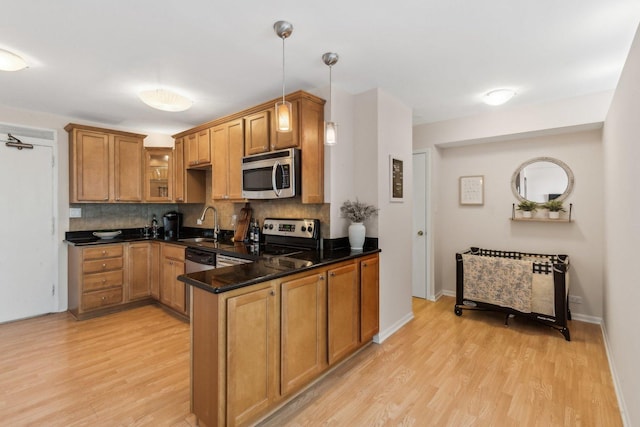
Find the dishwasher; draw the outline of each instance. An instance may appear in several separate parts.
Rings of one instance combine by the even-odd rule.
[[[229,266],[254,262],[251,260],[227,255],[223,255],[213,251],[209,251],[191,247],[187,247],[185,254],[185,274]]]

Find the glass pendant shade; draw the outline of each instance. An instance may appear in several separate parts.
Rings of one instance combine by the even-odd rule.
[[[337,123],[333,122],[325,122],[325,145],[335,145],[337,142],[338,127]]]
[[[277,127],[278,132],[292,132],[292,105],[290,102],[282,100],[277,102],[275,106]]]

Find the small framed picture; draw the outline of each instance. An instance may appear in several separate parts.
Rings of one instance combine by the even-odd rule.
[[[459,179],[459,201],[460,205],[484,205],[484,176],[461,176]]]
[[[389,155],[389,160],[390,186],[390,202],[404,202],[404,183],[403,179],[404,169],[404,161],[397,156],[393,155]]]

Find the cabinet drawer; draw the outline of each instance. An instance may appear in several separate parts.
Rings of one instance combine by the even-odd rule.
[[[83,286],[82,288],[83,292],[87,292],[116,287],[122,287],[123,283],[123,270],[118,270],[97,274],[84,275],[83,279]]]
[[[89,310],[122,303],[123,299],[123,289],[122,287],[85,294],[82,297],[82,310]]]
[[[83,273],[96,273],[106,271],[118,270],[123,268],[123,257],[117,258],[111,258],[103,259],[88,261],[83,262]]]
[[[101,245],[97,247],[87,248],[83,249],[83,260],[100,259],[106,258],[121,257],[123,256],[123,245],[119,244],[117,245],[111,245],[105,246]]]
[[[164,245],[162,249],[163,257],[168,258],[179,260],[184,262],[185,258],[185,247],[181,246],[171,245]]]

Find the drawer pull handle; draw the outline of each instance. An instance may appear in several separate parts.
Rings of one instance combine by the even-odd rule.
[[[104,297],[103,295],[101,298],[102,301],[105,301],[106,299],[105,295]]]
[[[325,280],[324,276],[320,275],[319,278],[319,280],[323,281],[324,280]]]
[[[104,269],[106,268],[106,264],[103,263],[102,266],[103,270]]]
[[[106,249],[105,251],[104,249],[102,252],[102,255],[106,255],[107,253]]]

